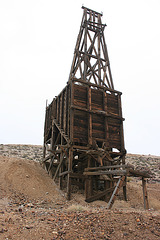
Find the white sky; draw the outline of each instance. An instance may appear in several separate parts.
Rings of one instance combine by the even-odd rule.
[[[62,1],[44,0],[0,0],[0,110],[0,143],[3,144],[43,144],[43,133],[46,99],[50,102],[65,86],[68,79],[76,41],[81,21],[83,11],[81,8],[82,4],[87,7],[99,12],[103,12],[102,22],[107,24],[105,31],[105,36],[108,49],[115,89],[123,92],[122,99],[123,115],[125,119],[124,128],[125,145],[128,152],[133,153],[160,155],[160,111],[159,107],[160,103],[160,6],[160,0],[75,0]]]

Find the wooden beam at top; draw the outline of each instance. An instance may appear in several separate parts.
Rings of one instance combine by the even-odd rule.
[[[94,12],[94,14],[103,16],[103,14],[96,11],[90,9],[86,7],[82,6],[82,9],[86,9],[88,12],[88,13],[92,14],[91,13],[93,14]]]

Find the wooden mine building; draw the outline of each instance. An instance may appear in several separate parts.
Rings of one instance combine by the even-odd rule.
[[[73,60],[67,84],[58,96],[54,98],[50,105],[46,107],[46,111],[44,133],[44,147],[43,164],[48,172],[54,180],[59,182],[59,187],[65,191],[68,199],[71,199],[71,193],[75,187],[84,190],[86,201],[90,202],[99,199],[110,201],[110,206],[113,202],[113,196],[119,187],[123,186],[124,199],[126,196],[126,178],[128,171],[125,164],[125,156],[126,152],[124,144],[122,108],[121,103],[121,97],[122,93],[114,89],[107,48],[104,35],[104,30],[106,26],[101,20],[102,14],[82,6],[83,10],[82,20],[75,48]]]

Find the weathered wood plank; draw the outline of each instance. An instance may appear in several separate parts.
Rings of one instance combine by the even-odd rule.
[[[102,198],[103,197],[108,193],[112,192],[114,189],[114,187],[107,189],[100,193],[98,193],[90,197],[86,198],[86,200],[85,201],[89,203]]]
[[[84,170],[85,172],[88,171],[102,170],[116,168],[121,168],[125,169],[126,168],[130,168],[126,165],[113,165],[109,166],[105,166],[95,167],[85,168]]]
[[[60,159],[60,160],[59,164],[57,168],[54,176],[53,178],[54,182],[56,178],[59,170],[63,161],[64,154],[61,154]]]
[[[82,174],[90,176],[103,175],[112,175],[110,174],[114,175],[118,175],[116,176],[121,175],[127,174],[127,171],[125,170],[112,170],[108,171],[103,171],[91,172],[87,171],[89,172],[85,172]]]

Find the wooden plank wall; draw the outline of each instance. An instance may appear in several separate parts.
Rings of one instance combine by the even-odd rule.
[[[121,96],[116,93],[107,92],[102,89],[96,89],[86,86],[81,86],[74,83],[74,90],[73,105],[75,109],[74,112],[74,121],[73,134],[74,138],[73,140],[75,145],[86,145],[90,143],[90,138],[92,138],[92,144],[93,140],[102,141],[107,141],[110,148],[116,148],[120,150],[122,145],[123,138],[121,138],[121,130],[122,120],[120,114],[119,115],[121,106],[119,104],[119,100],[118,100]],[[92,135],[90,136],[88,131],[90,118],[91,118]],[[89,100],[90,102],[89,95],[90,97],[89,91],[91,91],[91,104],[90,109],[88,106]]]
[[[55,119],[58,125],[75,145],[83,146],[92,145],[95,140],[100,142],[106,141],[108,148],[116,148],[121,151],[123,147],[123,123],[121,113],[121,94],[120,94],[103,89],[97,89],[87,85],[79,85],[75,83],[72,83],[72,89],[70,82],[62,91],[52,102],[47,108],[46,110],[45,131],[47,135],[51,128],[52,124],[52,120]],[[70,133],[72,127],[73,129],[72,134]],[[56,139],[57,135],[52,138]],[[50,137],[50,134],[47,136]],[[73,126],[71,126],[71,122]],[[57,134],[55,130],[55,134]]]
[[[54,131],[53,136],[53,139],[57,139],[54,136],[56,133],[52,128],[52,123],[53,119],[57,121],[56,122],[66,135],[69,135],[70,131],[70,127],[69,122],[70,121],[69,116],[70,95],[70,85],[67,85],[57,97],[55,97],[49,106],[47,106],[46,110],[45,121],[44,134],[46,137],[45,136],[45,141],[47,141],[51,136],[51,134],[48,135],[48,132],[52,130],[53,131]],[[54,146],[54,141],[53,144]]]

